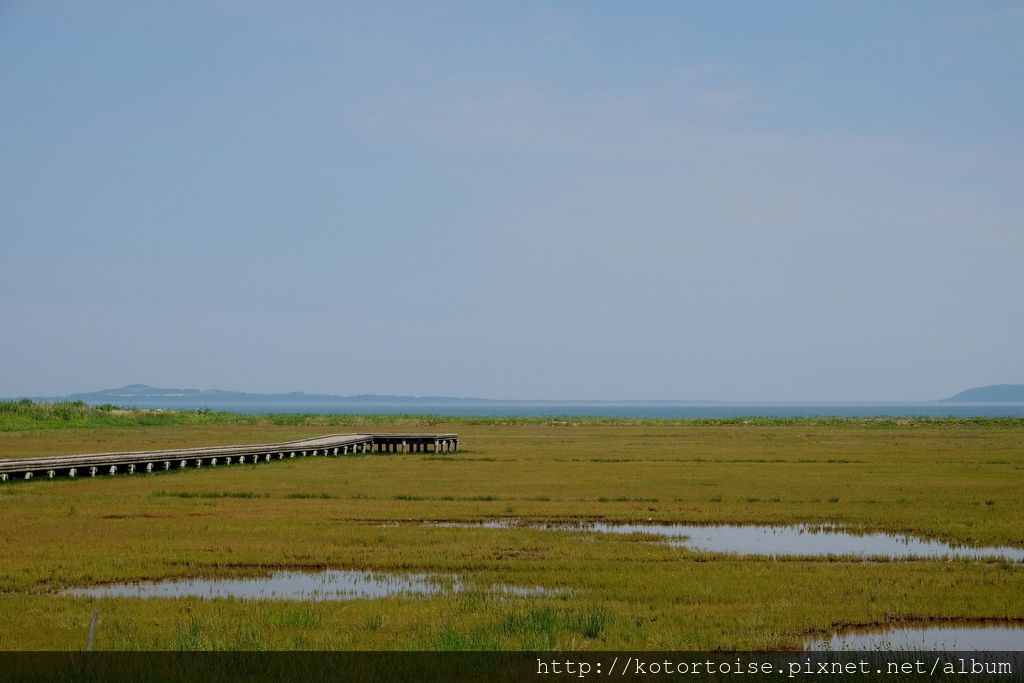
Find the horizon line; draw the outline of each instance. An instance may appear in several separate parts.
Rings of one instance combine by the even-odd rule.
[[[148,389],[167,392],[184,392],[176,395],[137,396],[127,395],[119,398],[144,400],[148,398],[185,399],[192,398],[191,394],[232,394],[255,397],[263,396],[327,401],[331,400],[356,401],[363,399],[402,399],[420,401],[438,400],[460,402],[581,404],[720,404],[743,405],[766,404],[910,404],[950,402],[958,395],[972,390],[1023,385],[1003,384],[976,386],[942,398],[918,399],[700,399],[665,398],[492,398],[476,396],[459,396],[435,394],[409,394],[375,393],[337,394],[299,391],[279,392],[244,391],[231,389],[199,389],[184,387],[164,387],[136,383],[98,390],[69,392],[65,394],[41,395],[21,395],[2,400],[64,400],[83,395],[112,393],[124,389]],[[989,402],[1007,402],[997,400]]]

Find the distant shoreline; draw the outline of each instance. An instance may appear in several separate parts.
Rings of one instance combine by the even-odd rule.
[[[756,401],[634,400],[558,400],[486,399],[466,397],[382,395],[366,394],[345,396],[296,392],[264,394],[232,391],[153,387],[141,383],[121,387],[57,397],[36,397],[31,400],[51,402],[80,401],[89,406],[98,406],[187,411],[208,410],[254,415],[283,414],[356,415],[437,415],[451,417],[517,418],[569,416],[628,419],[733,419],[746,417],[791,419],[796,418],[948,417],[955,418],[1002,417],[1024,418],[1024,385],[995,385],[970,389],[950,398],[930,401]]]
[[[455,418],[508,419],[533,419],[576,418],[624,420],[734,420],[746,418],[765,419],[818,419],[924,418],[929,419],[1024,418],[1024,403],[1000,402],[854,403],[653,403],[515,402],[458,403],[421,401],[405,402],[353,402],[193,401],[164,401],[149,399],[118,403],[84,401],[85,405],[97,407],[189,412],[210,411],[251,416],[271,415],[350,416],[409,416],[414,415]]]

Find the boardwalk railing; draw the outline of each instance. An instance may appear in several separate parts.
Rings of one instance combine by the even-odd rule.
[[[27,480],[37,477],[117,475],[122,473],[151,472],[200,467],[264,463],[288,458],[318,456],[331,456],[373,452],[409,453],[418,452],[457,452],[459,441],[458,434],[389,433],[385,434],[342,434],[271,444],[239,445],[148,451],[52,456],[32,458],[0,459],[0,483],[15,479]]]

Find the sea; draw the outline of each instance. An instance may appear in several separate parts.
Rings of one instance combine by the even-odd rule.
[[[131,401],[131,407],[176,410],[206,409],[254,414],[286,413],[341,414],[425,414],[461,417],[536,417],[583,416],[618,418],[719,419],[751,417],[786,418],[811,417],[844,417],[861,418],[884,417],[1007,417],[1024,418],[1024,402],[840,402],[746,402],[742,403],[653,401],[649,402],[543,401],[380,401],[258,401],[174,400],[144,399]]]

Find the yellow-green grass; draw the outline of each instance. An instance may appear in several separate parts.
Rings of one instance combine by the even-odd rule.
[[[423,521],[501,518],[754,523],[838,522],[853,529],[912,533],[962,544],[1024,546],[1024,424],[994,421],[821,421],[686,423],[567,420],[479,423],[403,417],[399,427],[459,432],[460,453],[317,458],[149,475],[8,483],[0,487],[0,649],[79,649],[92,611],[100,613],[96,647],[120,649],[232,648],[389,649],[553,648],[748,649],[800,647],[805,636],[845,625],[956,618],[1024,620],[1024,565],[997,561],[861,561],[814,558],[780,560],[707,554],[655,543],[644,537],[544,530],[423,527]],[[88,598],[55,595],[60,588],[108,581],[259,573],[284,566],[457,574],[479,588],[462,594],[319,603],[233,600]],[[0,431],[0,457],[284,440],[336,431],[387,430],[381,419],[344,418],[345,429],[328,419],[281,424],[267,420]],[[551,594],[527,596],[488,594],[490,584],[548,587]]]

